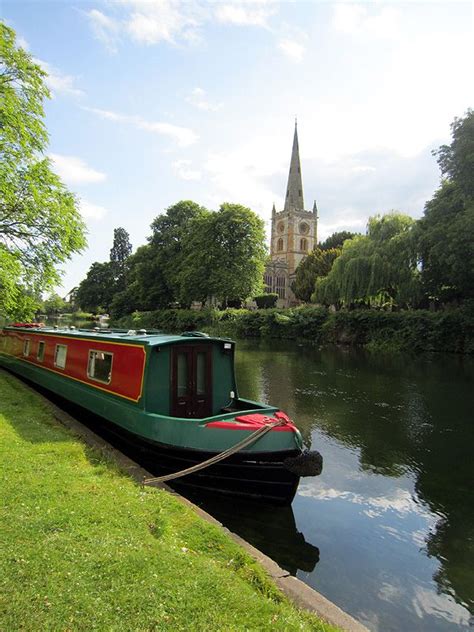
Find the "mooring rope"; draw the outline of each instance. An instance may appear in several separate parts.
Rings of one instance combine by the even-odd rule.
[[[153,478],[144,479],[143,484],[159,483],[176,479],[199,471],[225,459],[243,449],[251,445],[275,427],[286,423],[286,420],[280,420],[266,424],[238,443],[222,452],[205,461],[175,473]]]

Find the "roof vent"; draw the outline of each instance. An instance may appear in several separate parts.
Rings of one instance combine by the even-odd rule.
[[[147,330],[145,329],[139,329],[138,332],[139,335],[145,335],[147,334]]]
[[[132,329],[128,330],[126,335],[134,336],[137,333],[136,330],[135,330]]]
[[[209,337],[209,334],[202,332],[194,331],[190,331],[188,332],[184,332],[180,335],[182,336],[193,337]]]

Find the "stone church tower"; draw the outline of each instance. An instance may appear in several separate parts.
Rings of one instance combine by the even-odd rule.
[[[315,201],[311,212],[304,209],[304,200],[297,128],[295,121],[295,127],[289,174],[284,207],[283,211],[277,212],[274,204],[272,211],[270,255],[270,260],[266,267],[264,278],[267,292],[275,292],[279,295],[278,306],[285,307],[298,303],[291,289],[291,284],[294,280],[297,266],[317,244],[317,207]]]

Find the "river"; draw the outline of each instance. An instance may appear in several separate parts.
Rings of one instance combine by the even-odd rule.
[[[306,343],[242,341],[237,345],[237,373],[240,396],[273,404],[285,410],[299,427],[307,446],[319,450],[325,458],[322,476],[302,480],[291,508],[269,508],[253,503],[204,500],[199,502],[225,524],[274,558],[278,563],[375,631],[431,632],[466,629],[473,625],[474,587],[474,359],[452,355],[377,355],[346,349],[319,349]]]

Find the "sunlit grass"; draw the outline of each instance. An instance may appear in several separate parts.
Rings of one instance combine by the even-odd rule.
[[[86,447],[57,422],[42,399],[11,376],[0,372],[0,455],[1,487],[0,630],[102,630],[335,630],[310,615],[295,608],[277,589],[260,566],[218,528],[207,523],[165,491],[140,487],[99,454]]]

